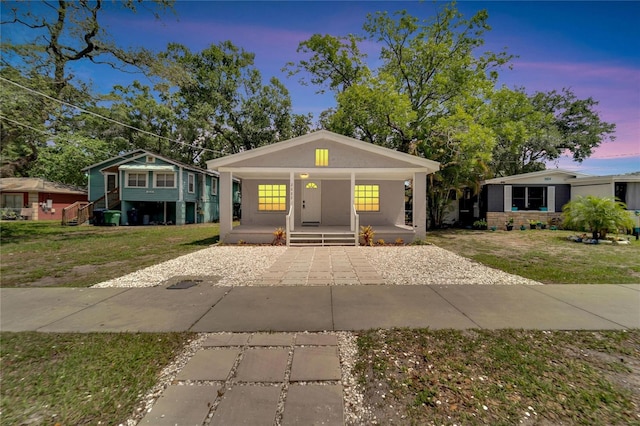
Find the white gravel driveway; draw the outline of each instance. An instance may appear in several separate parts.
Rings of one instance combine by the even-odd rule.
[[[352,247],[347,249],[363,251],[373,270],[383,277],[388,285],[472,284],[481,285],[511,285],[515,284],[536,285],[538,282],[490,268],[438,247],[430,246],[418,246]],[[152,287],[163,283],[176,276],[220,276],[217,286],[250,286],[287,250],[300,250],[295,248],[268,246],[213,246],[208,248],[142,269],[133,273],[97,284],[92,287]],[[331,248],[316,248],[316,250],[331,250]]]

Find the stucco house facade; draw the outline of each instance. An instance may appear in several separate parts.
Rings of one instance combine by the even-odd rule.
[[[88,175],[88,200],[94,209],[121,210],[121,225],[144,225],[158,223],[179,225],[217,221],[219,217],[218,204],[218,172],[205,170],[170,159],[145,150],[139,149],[106,160],[83,169]]]
[[[207,162],[208,169],[220,175],[220,239],[228,243],[235,243],[241,240],[252,243],[267,243],[272,241],[274,230],[279,227],[287,230],[287,244],[305,241],[332,244],[357,243],[359,226],[372,225],[377,237],[390,241],[400,238],[409,243],[417,238],[424,238],[426,230],[426,175],[440,170],[438,162],[402,153],[324,130],[320,130],[306,135]],[[232,210],[234,194],[232,183],[234,178],[241,179],[242,218],[239,226],[234,228]],[[413,181],[413,226],[405,226],[405,181]]]

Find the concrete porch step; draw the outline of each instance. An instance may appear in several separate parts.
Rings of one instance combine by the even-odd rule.
[[[320,231],[316,232],[306,231],[302,232],[298,231],[290,232],[289,243],[290,246],[355,246],[355,234],[352,232],[324,232]]]

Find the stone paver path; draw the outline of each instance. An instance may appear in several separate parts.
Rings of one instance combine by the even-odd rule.
[[[272,264],[270,268],[256,281],[255,285],[277,285],[281,286],[296,285],[381,285],[385,284],[384,278],[380,276],[370,264],[366,257],[364,252],[356,247],[341,247],[320,247],[290,248]]]
[[[210,336],[179,373],[139,424],[161,425],[298,425],[305,424],[344,425],[343,393],[337,336],[331,334],[287,333],[224,333]]]

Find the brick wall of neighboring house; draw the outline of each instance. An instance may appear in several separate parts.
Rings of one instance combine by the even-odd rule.
[[[514,219],[513,224],[515,229],[519,229],[521,225],[525,225],[525,227],[529,228],[529,224],[531,220],[548,224],[550,220],[557,220],[561,224],[561,212],[529,211],[513,211],[511,212],[487,212],[487,218],[486,218],[488,227],[494,226],[498,229],[505,229],[505,222],[512,218]]]

